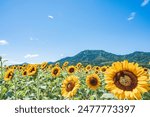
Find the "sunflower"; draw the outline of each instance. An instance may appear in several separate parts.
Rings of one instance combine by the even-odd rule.
[[[69,62],[67,61],[63,63],[63,67],[64,67],[68,66]]]
[[[91,74],[87,76],[86,79],[86,83],[89,88],[93,90],[96,90],[100,85],[100,79],[98,75],[96,74]]]
[[[81,64],[80,62],[76,64],[76,68],[81,68],[82,66],[82,62]]]
[[[48,64],[48,68],[50,71],[53,65],[51,63],[49,66]]]
[[[14,70],[12,69],[8,69],[5,73],[4,80],[7,81],[8,81],[12,79],[14,74]]]
[[[21,65],[24,67],[25,67],[28,65],[26,64]]]
[[[138,64],[132,63],[130,63],[126,60],[122,62],[114,62],[110,68],[108,69],[107,70],[105,74],[106,89],[110,91],[113,94],[119,99],[138,99],[136,100],[142,99],[142,94],[148,91],[148,87],[149,87],[147,74],[142,67],[139,67]]]
[[[27,70],[23,70],[22,72],[22,76],[27,76]]]
[[[30,65],[30,66],[27,70],[27,75],[30,76],[31,76],[35,75],[37,71],[37,67],[34,65]]]
[[[90,64],[86,66],[85,69],[86,71],[90,71],[92,68],[92,66]]]
[[[17,69],[17,66],[13,66],[13,69]]]
[[[99,70],[95,70],[95,74],[99,74]]]
[[[20,65],[18,69],[21,70],[24,68],[21,66]]]
[[[103,73],[107,70],[107,66],[102,66],[101,68],[101,72],[103,72]]]
[[[73,74],[76,70],[75,66],[71,65],[73,66],[69,66],[67,70],[69,74]]]
[[[5,69],[8,70],[9,69],[9,65],[8,67],[7,65]]]
[[[72,97],[76,94],[78,89],[79,89],[80,85],[80,81],[79,81],[78,77],[74,76],[68,76],[62,83],[61,90],[62,96],[68,98]]]
[[[60,67],[56,66],[54,67],[53,67],[51,71],[52,77],[58,77],[60,75],[61,69]]]
[[[99,71],[100,69],[100,67],[99,66],[95,66],[92,68],[96,71]]]
[[[45,69],[48,63],[49,62],[43,62],[40,67],[41,67],[42,70]]]

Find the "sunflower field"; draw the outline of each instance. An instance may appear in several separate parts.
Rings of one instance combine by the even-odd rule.
[[[27,64],[12,66],[2,66],[3,62],[1,60],[0,75],[0,99],[3,100],[150,100],[150,70],[142,67],[137,64],[139,63],[128,62],[127,60],[115,62],[110,66],[93,66],[91,65],[83,66],[81,62],[75,65],[69,65],[69,62],[65,61],[61,67],[59,63],[53,64],[48,64],[46,61],[41,64]]]

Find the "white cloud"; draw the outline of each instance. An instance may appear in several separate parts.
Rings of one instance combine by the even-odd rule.
[[[50,15],[48,15],[49,20],[50,19],[54,19],[54,17]]]
[[[30,37],[30,41],[34,41],[35,40],[36,41],[40,39],[36,38]]]
[[[38,54],[28,54],[23,57],[25,58],[35,58],[39,56]]]
[[[135,18],[136,12],[132,12],[127,19],[129,21],[133,20]]]
[[[31,36],[30,38],[31,42],[33,39]]]
[[[150,0],[143,0],[142,4],[140,5],[143,7],[147,5],[150,1]]]
[[[7,45],[9,43],[5,40],[0,40],[0,45]]]

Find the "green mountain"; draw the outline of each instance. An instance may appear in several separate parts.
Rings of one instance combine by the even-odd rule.
[[[84,51],[83,51],[72,57],[67,57],[57,61],[55,62],[60,62],[61,66],[65,61],[68,61],[70,64],[74,65],[78,63],[79,62],[80,62],[84,65],[90,64],[93,65],[100,65],[98,66],[106,65],[110,65],[114,62],[117,61],[121,61],[126,59],[130,61],[131,62],[137,62],[141,65],[145,67],[149,67],[150,69],[150,65],[147,64],[150,62],[150,52],[135,52],[130,54],[124,55],[118,55],[106,52],[107,51],[99,50],[86,50]]]

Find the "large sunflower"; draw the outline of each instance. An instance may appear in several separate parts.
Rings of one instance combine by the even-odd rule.
[[[60,67],[56,66],[54,67],[53,67],[51,71],[52,77],[58,77],[60,75],[61,69]]]
[[[91,74],[87,76],[86,79],[86,83],[89,88],[93,90],[96,90],[100,85],[100,79],[98,75],[96,74]]]
[[[77,90],[78,90],[80,86],[80,82],[78,78],[79,77],[73,76],[68,76],[63,82],[61,88],[61,92],[63,97],[69,98],[74,96],[77,92]]]
[[[14,74],[14,70],[12,69],[8,69],[5,73],[4,80],[7,81],[8,81],[12,79]]]
[[[69,66],[67,70],[69,74],[73,74],[76,70],[75,66],[71,65],[73,66]]]
[[[107,70],[105,74],[106,89],[108,90],[112,93],[119,99],[138,99],[136,100],[142,99],[141,93],[142,94],[148,91],[148,87],[149,87],[147,74],[142,67],[139,67],[138,64],[132,63],[130,63],[126,60],[122,62],[116,62],[112,64],[112,66],[108,69]]]
[[[37,67],[35,65],[31,65],[27,70],[27,74],[28,76],[32,76],[36,74],[37,70]]]

